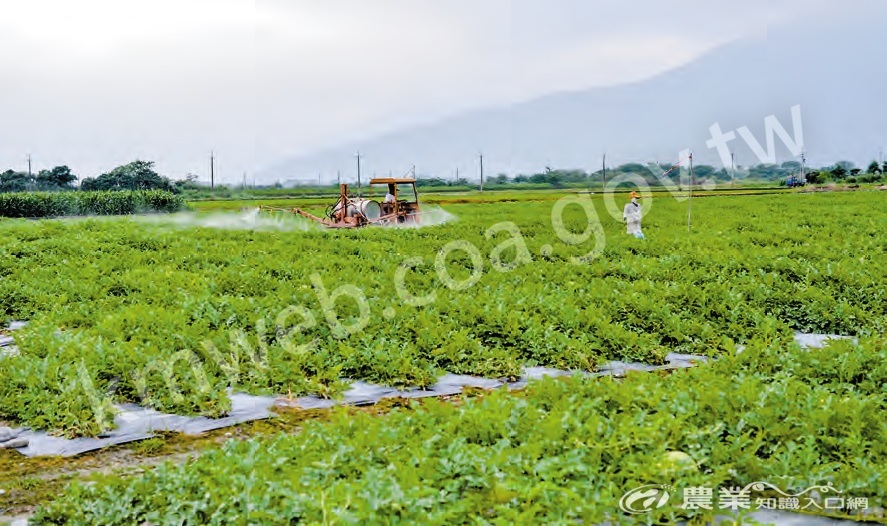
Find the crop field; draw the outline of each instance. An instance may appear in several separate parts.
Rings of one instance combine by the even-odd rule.
[[[638,373],[621,382],[577,378],[536,382],[517,395],[501,391],[457,405],[438,401],[394,411],[385,417],[337,413],[329,423],[309,423],[300,433],[253,441],[233,441],[186,464],[167,463],[137,478],[104,477],[87,486],[77,485],[37,514],[38,521],[54,524],[271,524],[294,523],[319,524],[574,524],[674,524],[683,519],[698,525],[713,518],[712,510],[661,508],[641,517],[620,514],[616,506],[626,489],[654,483],[685,487],[746,487],[758,481],[775,481],[795,494],[809,487],[830,485],[850,495],[865,495],[869,507],[883,506],[887,493],[887,432],[884,425],[885,339],[864,339],[859,346],[842,342],[812,353],[756,339],[744,353],[717,361],[712,368],[698,368],[663,377]],[[688,455],[693,462],[673,462],[676,453]]]
[[[883,218],[858,219],[877,195],[737,197],[697,207],[697,231],[688,234],[682,222],[685,205],[669,199],[656,200],[647,227],[650,238],[645,244],[627,236],[599,205],[605,239],[600,256],[578,265],[570,261],[594,251],[596,238],[575,246],[560,241],[551,225],[552,202],[451,206],[458,222],[426,229],[283,232],[182,228],[125,220],[3,222],[0,310],[5,318],[31,321],[17,336],[21,355],[0,361],[0,410],[5,418],[71,435],[103,432],[81,383],[69,381],[86,375],[100,393],[114,385],[117,401],[146,401],[163,411],[214,416],[226,412],[228,385],[247,392],[336,395],[345,377],[401,387],[429,385],[443,371],[490,377],[516,376],[526,364],[592,371],[602,359],[661,363],[667,352],[718,355],[755,336],[796,331],[854,334],[884,330]],[[204,378],[196,378],[182,351],[206,358],[221,353],[227,360],[204,360]],[[563,211],[569,229],[582,232],[585,213],[574,204]],[[171,390],[163,368],[172,367],[177,386]],[[438,255],[449,244],[449,257]]]
[[[441,204],[494,203],[528,201],[544,201],[555,200],[565,195],[566,190],[487,190],[482,193],[475,191],[426,191],[422,189],[422,203]],[[220,198],[195,200],[190,203],[192,209],[201,211],[238,210],[263,205],[283,208],[319,206],[324,207],[338,195],[338,189],[326,191],[326,195],[316,195],[308,197],[278,196],[274,195],[243,199]],[[745,187],[739,186],[735,188],[724,187],[711,190],[694,191],[695,196],[752,195],[764,195],[797,192],[793,190],[777,187]],[[680,190],[669,191],[654,187],[649,191],[655,196],[684,195]],[[571,192],[590,193],[600,199],[601,189],[596,187],[591,189],[576,189]],[[629,195],[627,187],[623,195]],[[365,190],[362,195],[366,198]]]
[[[470,516],[496,523],[620,522],[615,506],[624,490],[650,482],[689,486],[745,485],[767,478],[796,489],[828,483],[883,507],[887,493],[886,363],[887,209],[877,191],[839,194],[716,196],[693,200],[692,230],[687,229],[687,201],[659,194],[644,217],[645,241],[630,237],[599,196],[576,196],[566,203],[550,192],[525,200],[447,202],[441,206],[457,219],[420,228],[329,231],[276,221],[267,228],[211,221],[135,217],[0,222],[0,318],[29,322],[14,334],[19,353],[0,358],[0,419],[70,437],[99,435],[113,426],[113,403],[134,402],[174,414],[221,416],[230,408],[229,390],[257,394],[339,396],[352,379],[401,388],[430,386],[445,372],[492,378],[516,378],[530,365],[591,372],[608,360],[660,364],[673,352],[714,357],[712,363],[676,373],[630,375],[623,381],[581,378],[533,382],[525,392],[485,394],[460,403],[420,402],[382,417],[356,417],[343,410],[326,423],[309,424],[301,433],[229,444],[184,464],[168,464],[139,477],[110,477],[94,487],[72,486],[64,497],[39,511],[37,519],[53,523],[220,523],[343,522],[464,523]],[[795,331],[854,336],[819,350],[802,350],[791,340]],[[661,464],[670,450],[691,456],[693,469]],[[201,205],[212,217],[248,203]],[[644,519],[674,521],[675,508],[657,510]],[[680,511],[691,518],[711,516],[706,510]],[[306,200],[309,209],[329,200]]]

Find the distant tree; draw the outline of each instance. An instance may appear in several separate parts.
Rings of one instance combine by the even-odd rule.
[[[159,175],[154,169],[154,162],[137,160],[125,165],[119,166],[107,173],[103,174],[96,178],[89,178],[82,180],[81,189],[86,190],[148,190],[155,189],[173,191],[178,191],[177,187],[168,179]]]
[[[843,179],[847,176],[848,172],[847,168],[839,163],[830,170],[831,175],[834,179],[839,180]]]
[[[831,173],[834,179],[839,180],[846,178],[851,172],[855,168],[855,164],[850,161],[840,161],[832,168]]]
[[[808,184],[822,184],[825,180],[820,171],[812,170],[805,175],[805,178]]]
[[[33,181],[26,172],[17,172],[12,170],[8,170],[0,174],[0,192],[18,192],[32,190],[34,186]]]
[[[789,175],[790,171],[782,168],[783,167],[773,164],[760,164],[749,168],[748,177],[752,179],[775,180],[780,179],[784,179]]]
[[[77,176],[73,174],[69,167],[64,165],[55,167],[50,170],[41,170],[36,177],[36,181],[37,185],[40,190],[58,190],[73,189],[73,183],[77,180]]]
[[[713,166],[707,165],[699,165],[694,167],[694,178],[698,181],[704,180],[710,178],[715,174],[717,170]]]
[[[872,174],[882,174],[883,170],[882,169],[877,161],[872,161],[869,165],[867,169],[867,173]]]
[[[613,172],[624,173],[632,173],[644,175],[650,172],[647,167],[639,163],[628,163],[619,166],[614,169]]]
[[[443,179],[435,177],[425,177],[417,180],[416,185],[419,187],[435,187],[448,186],[449,182]]]
[[[858,176],[861,171],[862,170],[858,168],[854,168],[850,170],[851,177],[852,176]]]
[[[781,164],[781,168],[790,172],[799,172],[801,169],[801,163],[797,161],[786,161]]]
[[[189,190],[200,190],[201,186],[198,184],[199,176],[190,172],[184,179],[175,181],[174,180],[173,184],[178,192]]]

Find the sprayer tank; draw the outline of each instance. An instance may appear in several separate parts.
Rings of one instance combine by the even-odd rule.
[[[346,217],[355,217],[362,214],[366,219],[371,220],[379,218],[381,215],[381,207],[378,202],[367,199],[353,199],[348,206]],[[334,213],[339,212],[342,205],[340,201],[333,210]]]

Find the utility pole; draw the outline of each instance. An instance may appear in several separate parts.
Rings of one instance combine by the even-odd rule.
[[[413,165],[411,169],[412,178],[415,180],[416,178],[416,174],[415,165]]]
[[[805,153],[803,150],[801,153],[801,176],[803,179],[804,183],[806,183],[806,176],[805,165],[806,161],[805,157]]]
[[[602,160],[602,189],[605,190],[606,184],[606,155],[604,152]]]
[[[246,189],[247,185],[247,175],[245,170],[244,169],[243,175],[243,179],[242,188],[245,189]]]
[[[337,186],[341,185],[340,169],[339,171],[337,168]]]
[[[689,160],[690,182],[689,194],[688,213],[688,233],[691,228],[692,199],[692,193],[694,181],[693,170],[693,157],[692,152],[689,156]]]
[[[481,153],[479,154],[480,174],[480,192],[483,192],[483,179],[484,173],[483,158],[483,154]]]
[[[361,155],[359,151],[358,151],[356,155],[357,163],[357,171],[358,193],[358,198],[362,197],[361,196],[361,163],[360,165]]]
[[[735,187],[734,186],[735,170],[735,153],[731,151],[731,188]]]
[[[211,190],[215,189],[214,188],[214,153],[211,149],[210,167],[211,185]]]
[[[27,158],[28,166],[28,172],[29,180],[32,176],[32,165],[31,156],[29,153]]]
[[[459,178],[459,167],[457,166],[455,170],[455,183],[458,184]]]

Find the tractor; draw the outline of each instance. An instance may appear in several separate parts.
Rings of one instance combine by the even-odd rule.
[[[373,225],[388,226],[402,224],[411,224],[418,225],[420,221],[420,208],[415,179],[399,178],[375,178],[370,181],[367,198],[351,196],[348,184],[340,184],[340,196],[336,202],[328,206],[322,218],[300,209],[282,209],[262,206],[259,211],[289,212],[308,218],[328,228],[355,228]],[[382,192],[382,200],[373,200],[373,188]]]

